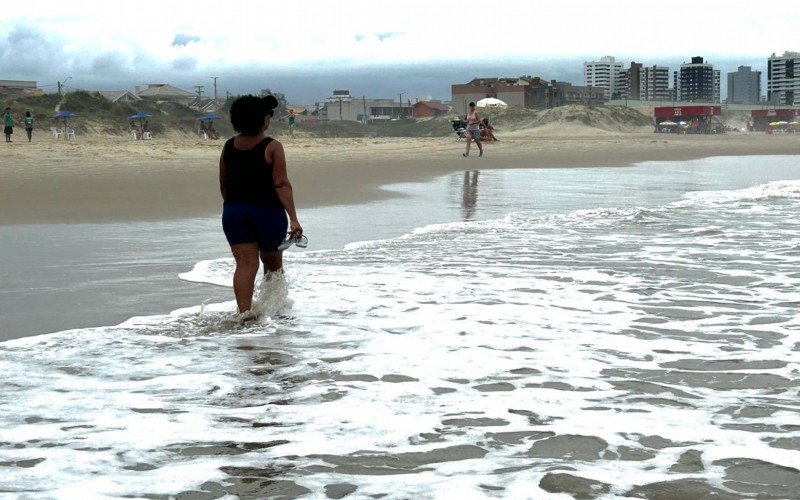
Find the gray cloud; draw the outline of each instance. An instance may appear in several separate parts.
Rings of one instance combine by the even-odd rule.
[[[177,34],[174,39],[171,45],[174,46],[185,46],[192,42],[197,42],[201,41],[201,38],[197,36],[184,34]]]
[[[197,66],[198,62],[196,58],[186,56],[175,59],[172,63],[172,68],[178,71],[190,71],[194,70]]]
[[[181,57],[169,63],[160,62],[143,52],[125,54],[109,51],[86,49],[74,54],[65,52],[63,40],[30,26],[20,25],[0,37],[0,78],[35,80],[48,91],[55,91],[55,82],[71,76],[70,87],[90,90],[107,89],[129,89],[152,81],[163,81],[189,90],[195,85],[211,85],[210,76],[220,76],[219,87],[222,96],[227,90],[233,94],[257,92],[264,87],[285,93],[292,102],[308,104],[324,100],[334,88],[348,88],[356,96],[397,98],[399,91],[410,97],[431,95],[437,98],[450,99],[450,84],[468,81],[474,77],[530,75],[576,83],[582,83],[582,63],[597,56],[520,60],[437,62],[410,64],[387,64],[355,67],[333,63],[323,66],[296,65],[291,67],[245,66],[221,66],[206,70],[200,69],[199,61],[190,57]],[[744,58],[740,60],[701,53],[724,72],[735,71],[738,65],[749,65],[763,72],[766,81],[766,54],[762,59]],[[669,66],[672,71],[694,54],[683,57],[621,57],[627,66],[631,59],[650,65],[657,64]],[[726,96],[726,78],[722,77],[722,95]]]

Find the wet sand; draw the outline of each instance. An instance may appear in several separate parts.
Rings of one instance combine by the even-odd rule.
[[[4,145],[3,160],[0,164],[0,225],[157,220],[166,220],[217,214],[220,208],[217,175],[222,141],[205,141],[186,137],[137,142],[117,137],[82,137],[73,142],[56,141],[46,136],[38,136],[35,142]],[[800,150],[800,136],[767,136],[763,134],[730,134],[723,136],[679,136],[648,134],[557,137],[515,136],[501,142],[487,144],[485,158],[461,158],[464,145],[451,138],[361,138],[284,140],[292,180],[299,208],[366,202],[397,195],[381,189],[383,185],[400,182],[421,182],[443,174],[470,169],[557,167],[623,166],[642,161],[683,160],[715,156],[782,154],[797,154]]]

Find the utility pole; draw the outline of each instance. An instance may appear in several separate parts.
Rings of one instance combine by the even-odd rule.
[[[62,81],[58,81],[57,83],[58,91],[59,96],[62,96],[62,89],[67,81],[71,79],[73,77],[68,77]]]
[[[197,89],[196,92],[198,96],[197,104],[197,108],[198,110],[202,109],[201,103],[204,86],[200,85],[196,85],[195,88]]]
[[[214,99],[216,103],[218,97],[217,94],[217,79],[220,77],[214,76],[210,78],[212,78],[214,82]]]
[[[367,110],[366,103],[366,98],[364,94],[362,98],[363,99],[364,117],[364,124],[367,124],[368,120]]]
[[[403,118],[402,114],[403,112],[403,105],[402,98],[403,92],[401,92],[400,94],[399,92],[399,97],[400,111],[399,118]]]

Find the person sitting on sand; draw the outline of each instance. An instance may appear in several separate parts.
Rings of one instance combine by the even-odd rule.
[[[469,156],[471,141],[474,140],[479,149],[479,156],[482,157],[483,153],[482,143],[480,137],[481,137],[480,126],[481,120],[478,116],[474,102],[469,102],[469,110],[465,118],[467,126],[465,131],[466,145],[466,152],[462,154],[465,158]]]
[[[225,142],[219,162],[220,189],[223,200],[222,226],[235,260],[233,283],[240,321],[255,319],[256,315],[252,310],[254,283],[259,267],[259,259],[263,262],[266,276],[283,270],[281,245],[288,232],[290,238],[299,238],[304,234],[298,219],[293,198],[293,189],[288,177],[284,149],[280,142],[264,135],[269,126],[278,102],[274,96],[258,97],[246,95],[233,102],[230,112],[230,120],[237,135]]]
[[[489,118],[484,118],[480,125],[481,135],[481,139],[484,140],[499,141],[493,133],[494,128],[489,122]]]

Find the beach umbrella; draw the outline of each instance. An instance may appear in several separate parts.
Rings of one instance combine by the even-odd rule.
[[[775,123],[778,123],[776,124],[780,126],[784,125],[788,125],[788,122],[784,121],[779,121]]]
[[[664,121],[658,124],[660,126],[677,126],[678,124],[678,123],[671,121]]]
[[[60,111],[54,116],[54,120],[63,120],[64,126],[64,132],[65,140],[68,139],[67,128],[67,119],[78,117],[78,115],[70,111]]]
[[[207,114],[202,116],[198,119],[201,121],[213,121],[219,119],[219,117],[213,114]]]
[[[480,100],[476,102],[477,107],[495,107],[506,108],[507,104],[503,101],[499,99],[493,98],[485,98]]]
[[[780,125],[781,123],[776,121],[774,122],[770,122],[769,125],[770,126],[774,127]]]
[[[142,134],[140,138],[144,139],[144,121],[145,121],[152,117],[152,115],[142,112],[137,112],[137,113],[128,117],[129,119],[134,120],[139,120],[139,124],[141,133]]]

